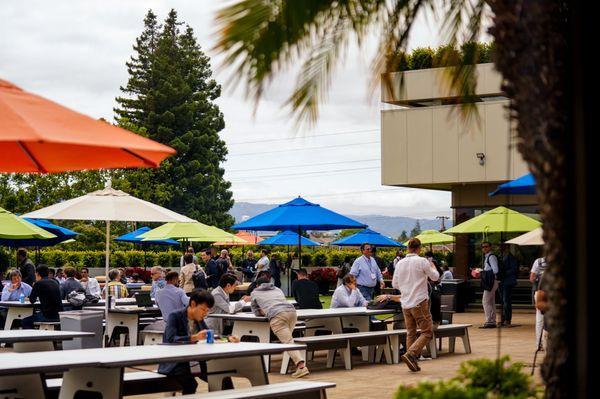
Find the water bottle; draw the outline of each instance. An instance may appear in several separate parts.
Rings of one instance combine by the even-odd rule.
[[[24,303],[25,301],[25,296],[22,292],[19,297],[19,301],[20,303]]]
[[[209,344],[214,344],[214,333],[212,329],[208,329],[206,332],[206,343]]]

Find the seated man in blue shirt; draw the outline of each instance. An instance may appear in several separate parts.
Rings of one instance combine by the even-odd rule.
[[[165,280],[166,280],[166,286],[162,289],[157,290],[155,298],[156,303],[160,310],[163,318],[162,327],[158,328],[164,330],[165,327],[170,315],[175,312],[183,309],[189,304],[189,298],[183,289],[178,287],[179,275],[175,270],[171,272],[167,273]]]
[[[4,286],[2,291],[1,298],[2,301],[19,301],[22,294],[24,298],[28,298],[33,288],[28,284],[22,281],[21,273],[17,270],[14,270],[9,273],[10,282]],[[7,310],[6,308],[0,308],[0,328],[4,328],[6,318]]]
[[[197,343],[198,341],[205,340],[208,328],[203,319],[208,315],[210,309],[214,304],[214,299],[212,295],[205,290],[195,291],[190,295],[188,307],[174,312],[169,315],[163,339],[163,343]],[[178,381],[182,388],[182,395],[195,393],[198,385],[195,378],[192,374],[189,362],[183,362],[181,363],[162,363],[159,365],[158,372],[172,377]],[[205,362],[200,362],[201,372],[201,379],[206,380],[206,366]],[[231,336],[227,338],[231,342],[239,342],[238,337]]]
[[[330,308],[359,307],[367,307],[368,302],[357,288],[356,280],[355,276],[351,274],[347,274],[343,279],[343,284],[336,288],[333,295]]]

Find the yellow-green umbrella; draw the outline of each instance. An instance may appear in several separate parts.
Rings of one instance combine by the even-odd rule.
[[[501,233],[524,232],[528,232],[541,226],[541,222],[513,210],[501,206],[484,213],[478,216],[468,220],[445,231],[444,233],[453,234],[476,233]]]
[[[210,242],[221,241],[245,243],[245,240],[239,238],[232,234],[213,226],[206,225],[199,222],[186,223],[174,222],[170,222],[140,235],[143,241],[162,239],[170,239],[183,240],[193,242]]]
[[[25,220],[2,208],[0,208],[0,239],[49,239],[57,236]]]
[[[422,245],[427,245],[454,243],[455,239],[453,236],[446,234],[440,232],[436,230],[425,230],[415,237],[419,239]],[[408,246],[408,240],[404,244]]]

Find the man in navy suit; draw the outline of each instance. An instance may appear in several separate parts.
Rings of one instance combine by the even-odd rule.
[[[203,319],[208,315],[210,309],[214,304],[214,299],[212,295],[203,289],[192,293],[187,307],[181,310],[173,312],[169,316],[163,338],[163,343],[197,343],[198,341],[205,340],[208,328]],[[189,362],[184,362],[180,363],[161,363],[157,372],[167,375],[176,379],[181,385],[183,395],[188,394],[195,393],[198,385],[194,377],[191,372]],[[201,362],[201,379],[206,380],[206,366],[204,362]],[[228,338],[230,342],[239,342],[238,337],[230,336]]]

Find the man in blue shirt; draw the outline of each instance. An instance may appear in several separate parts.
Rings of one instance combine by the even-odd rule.
[[[333,295],[330,308],[362,307],[366,307],[368,305],[368,301],[363,296],[356,286],[356,278],[351,273],[343,277],[343,284],[337,287]]]
[[[19,301],[21,295],[28,298],[31,292],[32,288],[29,284],[22,282],[21,273],[17,270],[13,270],[9,275],[11,282],[4,286],[2,291],[1,298],[2,301]],[[4,328],[6,318],[7,310],[6,308],[0,308],[0,328]]]
[[[381,271],[372,255],[372,246],[367,243],[362,243],[360,248],[363,255],[357,258],[354,262],[350,271],[350,273],[356,277],[357,287],[358,289],[366,300],[371,300],[373,297],[374,290],[377,283],[379,281],[381,289],[385,288],[385,285]]]
[[[157,291],[164,288],[166,286],[166,282],[164,276],[164,269],[160,266],[155,266],[151,268],[151,273],[152,285],[150,294],[151,298],[155,298]]]
[[[169,317],[171,314],[186,307],[189,302],[189,298],[184,291],[184,290],[178,287],[179,274],[175,270],[166,274],[166,284],[164,288],[160,290],[158,290],[155,297],[156,303],[160,310],[165,324]]]

